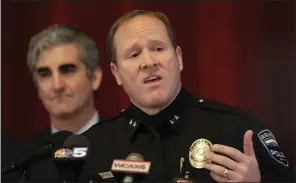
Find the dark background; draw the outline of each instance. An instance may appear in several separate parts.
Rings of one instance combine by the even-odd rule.
[[[49,126],[48,116],[39,100],[29,71],[26,65],[26,55],[28,48],[28,43],[31,36],[50,25],[57,23],[68,23],[84,31],[96,41],[103,62],[104,76],[102,85],[95,99],[100,115],[107,117],[114,115],[127,106],[128,98],[121,88],[117,86],[111,73],[105,47],[107,32],[114,20],[125,12],[140,8],[165,12],[176,28],[177,40],[183,51],[184,69],[182,73],[183,84],[191,92],[205,98],[214,99],[243,108],[257,115],[268,125],[275,135],[290,163],[296,173],[296,73],[295,43],[296,39],[296,6],[294,0],[269,0],[209,1],[121,1],[114,1],[74,0],[55,1],[3,0],[2,5],[1,37],[2,43],[2,72],[2,129],[7,133],[19,139],[26,139]]]

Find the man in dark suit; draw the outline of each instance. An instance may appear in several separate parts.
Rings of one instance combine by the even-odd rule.
[[[27,63],[29,68],[32,73],[33,79],[38,91],[38,95],[49,115],[51,129],[49,128],[23,143],[16,158],[22,156],[28,152],[32,152],[45,143],[50,135],[62,130],[66,130],[76,134],[82,133],[95,124],[99,122],[99,115],[94,104],[94,93],[100,86],[102,78],[102,70],[99,64],[99,53],[94,41],[84,33],[72,27],[64,25],[53,25],[37,34],[31,39],[27,56]],[[46,159],[31,166],[29,180],[35,181],[42,180],[47,176],[49,181],[55,181],[59,180],[59,175],[54,165],[50,159]]]
[[[10,163],[6,161],[10,161],[4,157],[8,157],[11,152],[12,154],[11,148],[12,150],[12,146],[13,148],[17,143],[18,142],[16,138],[3,131],[1,131],[1,148],[2,146],[1,155],[1,160],[2,158],[1,164],[2,168],[5,164]]]
[[[15,153],[17,152],[12,149],[14,147],[15,147],[18,142],[16,138],[3,131],[1,131],[1,166],[2,168],[12,160],[12,158],[16,156]],[[7,177],[4,177],[8,179],[14,176],[16,176],[15,174],[11,174]],[[3,181],[3,178],[2,179]]]

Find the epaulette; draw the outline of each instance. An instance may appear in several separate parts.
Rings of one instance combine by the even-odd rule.
[[[250,112],[249,112],[246,110],[239,107],[234,106],[227,104],[222,103],[218,101],[210,99],[201,98],[194,96],[192,96],[191,100],[193,101],[193,105],[197,107],[215,112],[224,113],[226,113],[244,118],[248,120],[259,121],[263,121]]]
[[[103,120],[98,123],[99,124],[105,123],[108,122],[113,121],[117,119],[123,115],[125,114],[126,110],[124,109],[122,109],[119,113],[113,116],[108,118],[104,118]]]

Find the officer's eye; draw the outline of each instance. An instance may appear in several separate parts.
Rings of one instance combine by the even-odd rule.
[[[140,53],[135,52],[131,54],[130,53],[129,58],[135,58],[140,55],[138,54]]]
[[[163,48],[161,47],[157,47],[156,50],[157,51],[159,52],[163,50]]]

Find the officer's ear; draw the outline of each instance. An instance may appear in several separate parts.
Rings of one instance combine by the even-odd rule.
[[[180,71],[184,70],[183,69],[183,64],[182,55],[182,51],[179,45],[178,47],[177,45],[176,50],[176,56],[178,63]]]
[[[118,85],[122,85],[120,73],[117,65],[113,63],[111,63],[110,66],[112,73],[116,80]]]

